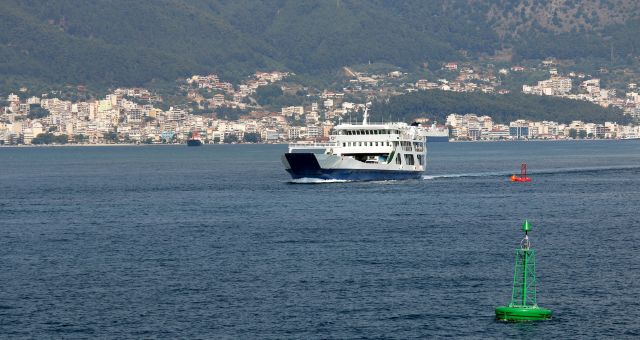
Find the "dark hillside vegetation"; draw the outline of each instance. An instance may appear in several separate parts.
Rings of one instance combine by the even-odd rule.
[[[388,120],[410,121],[416,118],[429,118],[443,124],[450,113],[464,114],[471,113],[479,115],[490,115],[496,123],[506,123],[519,119],[525,119],[539,121],[552,121],[567,123],[576,120],[598,123],[610,122],[629,123],[631,118],[624,116],[621,110],[613,108],[603,108],[589,102],[546,96],[528,95],[516,93],[501,95],[479,93],[464,93],[435,90],[430,90],[392,97],[388,101],[376,102],[372,109],[372,119],[377,121]]]
[[[111,0],[82,1],[68,0],[2,0],[0,15],[0,81],[4,87],[32,83],[100,85],[143,85],[153,81],[171,81],[190,74],[215,72],[227,80],[237,80],[258,70],[280,69],[302,74],[327,74],[347,65],[381,63],[398,66],[410,71],[424,67],[439,68],[444,61],[474,59],[507,50],[516,58],[593,58],[601,61],[632,62],[637,55],[640,44],[639,25],[640,2],[628,0],[613,1],[593,0],[559,2],[550,0],[499,0],[491,2],[472,0],[430,1],[414,0],[397,1],[379,0],[364,1],[350,0],[317,1],[313,0],[168,0],[146,1]]]

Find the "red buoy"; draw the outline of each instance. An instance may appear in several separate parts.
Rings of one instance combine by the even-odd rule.
[[[522,163],[520,177],[517,177],[515,174],[510,177],[511,181],[514,182],[531,182],[532,180],[531,178],[527,177],[527,175],[526,171],[527,167],[526,163]]]

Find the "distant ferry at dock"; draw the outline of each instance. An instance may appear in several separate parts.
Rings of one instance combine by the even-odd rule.
[[[200,140],[199,133],[197,132],[192,132],[190,137],[187,141],[187,146],[200,146],[202,145],[202,141]]]
[[[343,180],[352,181],[392,180],[420,179],[425,171],[426,155],[426,135],[425,130],[415,124],[409,125],[405,123],[369,123],[366,109],[362,124],[340,124],[334,127],[328,143],[298,143],[290,144],[287,152],[281,158],[287,172],[295,179]]]
[[[449,142],[450,139],[448,127],[444,126],[437,126],[435,123],[425,130],[425,133],[427,138],[427,142]]]

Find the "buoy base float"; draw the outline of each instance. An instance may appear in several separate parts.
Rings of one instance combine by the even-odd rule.
[[[502,321],[528,321],[547,320],[551,318],[552,312],[551,310],[535,306],[500,306],[495,309],[496,319]]]
[[[517,177],[516,175],[512,175],[510,179],[511,179],[512,182],[531,182],[532,180],[531,178],[527,177]]]

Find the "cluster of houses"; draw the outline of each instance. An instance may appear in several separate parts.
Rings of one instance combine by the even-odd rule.
[[[491,117],[472,114],[449,114],[446,123],[449,128],[451,137],[460,140],[497,140],[520,139],[631,139],[640,138],[640,126],[634,125],[623,125],[612,122],[605,122],[604,124],[588,123],[577,121],[566,124],[550,121],[539,121],[519,120],[513,121],[508,124],[495,124]]]
[[[506,94],[511,91],[500,87],[501,83],[498,75],[509,71],[505,69],[500,69],[497,76],[496,72],[479,69],[475,69],[469,65],[459,65],[458,63],[450,62],[443,65],[443,70],[447,70],[449,74],[454,75],[453,79],[442,78],[432,81],[425,79],[420,79],[414,84],[406,89],[407,93],[420,90],[431,90],[436,89],[445,91],[464,92],[476,92]],[[515,72],[522,72],[524,69],[520,67],[514,67]]]
[[[30,144],[39,135],[48,133],[67,136],[69,142],[78,142],[94,144],[113,143],[180,143],[186,141],[195,131],[205,142],[218,143],[227,141],[240,142],[246,140],[268,142],[277,142],[307,138],[321,139],[326,137],[333,126],[332,122],[321,119],[316,104],[311,107],[285,107],[279,112],[254,111],[249,115],[241,117],[237,120],[220,119],[210,116],[195,115],[182,108],[171,107],[167,110],[162,110],[150,104],[138,104],[121,93],[128,90],[120,89],[102,99],[88,102],[74,102],[57,99],[32,97],[24,100],[13,94],[8,98],[9,105],[0,112],[0,144]],[[32,116],[34,108],[47,111],[46,116]],[[249,134],[253,135],[251,139],[245,138]]]
[[[198,104],[201,109],[225,106],[235,108],[245,109],[249,106],[243,102],[243,99],[254,93],[258,87],[267,85],[278,82],[291,75],[291,73],[274,71],[275,72],[256,72],[252,78],[240,84],[237,88],[231,83],[221,81],[216,74],[203,75],[194,75],[186,80],[186,86],[182,89],[187,91],[187,96],[190,101]],[[204,97],[207,92],[211,94],[210,98]]]
[[[523,93],[529,94],[544,95],[562,97],[570,99],[588,101],[604,107],[614,106],[622,109],[624,113],[636,119],[640,118],[640,95],[638,92],[636,83],[629,83],[624,97],[619,97],[615,89],[602,88],[600,79],[596,78],[584,79],[588,77],[585,74],[572,72],[565,76],[559,75],[557,69],[551,67],[550,72],[550,78],[545,80],[540,81],[535,85],[523,85],[522,89]],[[573,87],[574,80],[580,85]]]
[[[640,94],[635,83],[628,83],[625,96],[618,96],[617,90],[601,87],[601,80],[580,72],[569,72],[565,75],[558,72],[556,60],[548,59],[541,63],[541,69],[549,72],[549,78],[539,81],[534,85],[522,85],[522,92],[526,94],[542,95],[562,97],[570,99],[588,101],[604,107],[614,106],[622,109],[624,113],[636,119],[640,119]],[[495,73],[493,67],[484,69],[454,62],[444,63],[442,68],[454,77],[445,78],[430,81],[426,79],[420,79],[403,90],[407,92],[437,89],[446,91],[465,92],[478,92],[504,94],[511,92],[502,86],[501,78],[513,73],[521,73],[536,70],[517,65],[509,68],[499,68]],[[608,73],[607,69],[602,69],[600,73]]]
[[[24,98],[12,93],[6,97],[6,105],[0,109],[0,144],[31,144],[39,135],[47,134],[66,137],[70,143],[182,143],[196,132],[204,142],[216,143],[244,141],[274,143],[301,139],[320,140],[326,138],[335,123],[355,119],[357,111],[362,110],[365,102],[416,91],[437,89],[446,91],[469,92],[479,91],[489,93],[504,94],[510,92],[501,86],[501,76],[528,71],[524,66],[497,69],[492,67],[486,69],[451,62],[443,64],[442,69],[446,77],[433,81],[419,79],[415,82],[408,82],[409,75],[398,70],[384,74],[369,74],[343,68],[348,79],[342,91],[308,89],[285,79],[293,75],[287,72],[257,72],[239,85],[223,81],[215,74],[195,75],[180,81],[180,91],[186,94],[188,105],[166,108],[160,96],[144,88],[118,88],[101,99],[73,102],[56,98],[46,94]],[[447,122],[451,137],[463,140],[537,138],[549,139],[570,138],[633,138],[640,135],[637,126],[612,123],[598,124],[577,121],[567,124],[518,120],[507,124],[494,124],[490,116],[450,114]],[[617,97],[615,90],[601,88],[599,79],[580,73],[559,74],[552,61],[545,61],[550,77],[533,85],[523,85],[523,93],[564,97],[579,100],[586,100],[606,107],[613,105],[622,108],[626,114],[640,119],[640,96],[634,83],[630,84],[624,98]],[[254,98],[259,87],[276,84],[286,93],[307,93],[306,104],[265,109]],[[226,108],[239,110],[241,116],[229,117],[215,114],[216,110]]]
[[[324,91],[318,96],[319,100],[304,106],[286,106],[275,112],[265,110],[256,104],[248,103],[245,99],[256,91],[258,87],[281,81],[289,73],[279,72],[264,73],[260,71],[251,79],[236,87],[229,83],[221,82],[216,75],[192,76],[186,80],[187,96],[195,103],[212,108],[222,106],[243,109],[247,113],[235,119],[219,118],[212,114],[196,114],[184,107],[172,107],[163,110],[154,104],[162,102],[162,98],[143,88],[120,88],[98,100],[74,102],[44,96],[24,98],[12,93],[6,99],[7,104],[0,112],[0,144],[30,144],[38,141],[37,137],[44,134],[67,137],[68,142],[96,144],[111,143],[183,143],[195,133],[205,142],[213,143],[255,141],[271,143],[302,139],[312,139],[319,140],[327,138],[335,120],[346,119],[353,111],[362,109],[363,105],[344,101],[344,93]],[[209,98],[204,98],[203,94],[210,93]]]

